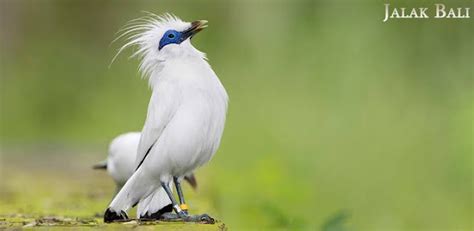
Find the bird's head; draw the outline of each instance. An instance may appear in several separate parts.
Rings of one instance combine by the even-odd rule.
[[[158,50],[163,52],[167,52],[169,50],[179,48],[183,48],[179,46],[182,42],[188,41],[197,33],[207,27],[207,20],[198,20],[191,23],[182,22],[178,23],[181,25],[170,25],[169,29],[166,28],[162,31],[166,30],[162,35],[158,45]],[[167,46],[172,48],[165,49]]]
[[[137,46],[137,50],[131,57],[137,56],[141,58],[140,70],[144,76],[150,76],[157,67],[162,63],[174,58],[180,58],[186,56],[195,56],[205,58],[205,54],[193,47],[190,41],[193,36],[207,27],[207,20],[199,20],[191,22],[186,22],[171,14],[167,14],[160,16],[150,13],[144,17],[130,21],[125,28],[118,32],[121,33],[114,41],[125,37],[127,42],[120,49],[112,61],[124,50],[129,47]]]

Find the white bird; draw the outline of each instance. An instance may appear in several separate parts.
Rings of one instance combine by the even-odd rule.
[[[154,15],[144,18],[140,24],[131,26],[124,34],[141,31],[131,36],[131,40],[118,51],[137,44],[139,50],[134,54],[141,57],[140,69],[144,77],[148,79],[152,92],[146,119],[138,148],[135,171],[110,204],[104,215],[104,222],[120,221],[129,220],[126,211],[136,204],[145,200],[151,195],[166,193],[171,201],[177,217],[189,222],[194,220],[214,222],[208,215],[189,216],[180,185],[182,178],[210,160],[217,150],[223,133],[227,109],[228,96],[223,86],[217,76],[208,63],[204,54],[192,46],[190,39],[197,33],[205,28],[207,21],[202,20],[189,23],[169,14],[161,17]],[[179,205],[174,197],[170,188],[171,181],[175,183],[180,202]]]
[[[93,166],[94,169],[105,169],[113,179],[116,184],[117,192],[121,189],[126,182],[133,173],[135,169],[135,163],[137,150],[141,134],[140,132],[128,132],[115,137],[112,141],[109,146],[107,159]],[[157,194],[156,197],[147,200],[148,204],[140,203],[138,205],[137,217],[141,219],[158,219],[162,214],[173,211],[172,210],[171,202],[166,194]],[[197,188],[197,183],[193,174],[183,177],[193,188]],[[162,202],[168,202],[168,206],[162,207]]]
[[[140,137],[141,136],[140,132],[128,132],[120,135],[113,139],[109,146],[108,151],[108,155],[106,160],[97,164],[92,167],[95,169],[105,169],[115,182],[117,187],[117,192],[119,191],[133,173],[135,164],[136,154]]]

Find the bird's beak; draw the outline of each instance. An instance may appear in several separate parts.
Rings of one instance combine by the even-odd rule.
[[[207,22],[209,21],[203,20],[196,20],[198,21],[194,21],[191,23],[191,27],[185,31],[184,32],[185,38],[191,38],[196,34],[201,31],[205,28],[207,27]]]

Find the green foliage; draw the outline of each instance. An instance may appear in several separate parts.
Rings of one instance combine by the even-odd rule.
[[[332,217],[327,220],[323,225],[321,230],[324,231],[349,231],[349,230],[345,225],[346,222],[349,218],[349,214],[346,212],[343,211],[336,214]]]

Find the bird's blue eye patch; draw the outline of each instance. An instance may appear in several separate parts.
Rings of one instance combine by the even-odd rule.
[[[183,31],[169,30],[165,32],[160,40],[159,45],[159,50],[160,50],[164,47],[169,44],[179,44],[186,40],[186,39],[191,38],[197,33],[205,28],[206,26],[207,21],[203,20],[199,20],[201,21],[196,21],[192,22],[190,27],[187,29]]]
[[[165,32],[159,43],[159,50],[160,50],[165,46],[169,44],[179,44],[184,41],[187,37],[183,36],[183,33],[175,30],[169,30]]]

